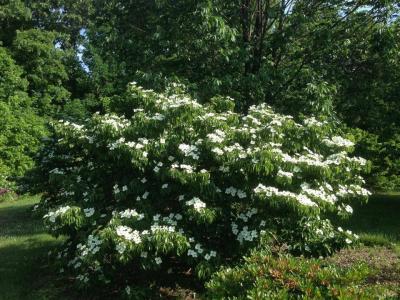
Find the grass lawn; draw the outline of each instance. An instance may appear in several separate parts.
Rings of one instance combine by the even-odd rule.
[[[344,222],[342,222],[343,227],[349,228],[360,235],[362,242],[367,245],[380,245],[387,246],[391,244],[395,247],[398,253],[400,254],[400,193],[392,193],[388,194],[377,194],[371,197],[370,198],[367,204],[354,206],[354,213],[352,217]]]
[[[25,299],[29,300],[44,299],[57,299],[62,300],[79,298],[68,293],[69,283],[56,274],[47,255],[48,251],[61,242],[47,234],[40,218],[33,218],[31,212],[32,206],[39,201],[39,197],[24,196],[17,199],[0,201],[0,300],[11,299]],[[378,245],[389,246],[396,249],[400,256],[400,193],[397,194],[384,194],[372,196],[367,204],[354,206],[354,215],[348,220],[341,223],[343,227],[351,229],[360,235],[363,243],[367,245]]]
[[[62,283],[58,281],[56,276],[50,267],[47,252],[61,242],[46,233],[41,220],[37,218],[32,218],[31,213],[32,206],[39,201],[39,197],[34,197],[24,196],[17,199],[0,202],[0,300],[11,299],[59,299],[58,294],[63,288]]]

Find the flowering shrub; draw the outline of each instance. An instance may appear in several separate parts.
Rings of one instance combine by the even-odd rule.
[[[368,196],[369,192],[362,187],[363,181],[359,174],[366,168],[366,160],[349,156],[353,143],[332,133],[330,125],[312,118],[298,124],[289,116],[277,114],[267,105],[252,106],[246,114],[235,113],[233,99],[216,97],[205,106],[183,94],[158,94],[150,90],[144,90],[133,82],[130,86],[130,95],[124,100],[132,110],[125,111],[131,118],[110,114],[104,115],[96,114],[82,125],[63,121],[54,124],[54,138],[44,150],[40,167],[43,197],[42,207],[48,210],[43,219],[54,234],[66,234],[70,239],[59,255],[83,285],[99,282],[118,282],[128,294],[134,273],[160,270],[174,272],[181,266],[192,267],[200,277],[205,276],[226,260],[239,258],[248,249],[255,246],[266,232],[284,233],[297,226],[308,226],[300,220],[306,216],[316,220],[328,213],[350,214],[352,201]],[[354,239],[354,235],[344,235],[331,227],[329,233],[332,240]],[[316,231],[326,229],[313,226]]]

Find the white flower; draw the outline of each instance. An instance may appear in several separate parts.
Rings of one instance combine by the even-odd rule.
[[[87,208],[83,210],[86,217],[90,217],[94,214],[95,210],[94,208]]]
[[[126,239],[127,240],[132,241],[137,244],[141,243],[142,240],[141,239],[139,231],[135,230],[132,230],[132,228],[125,226],[118,226],[116,229],[116,231],[117,235],[122,237]]]
[[[284,177],[291,178],[293,177],[293,173],[289,172],[284,172],[286,171],[279,170],[277,174],[278,177]]]
[[[168,184],[167,183],[162,185],[162,189],[167,189],[168,188]]]
[[[121,254],[123,254],[124,253],[126,249],[126,245],[123,243],[118,243],[116,246],[116,250]]]
[[[225,137],[225,133],[222,131],[218,129],[213,133],[211,133],[207,135],[208,138],[211,142],[216,143],[221,143],[223,142]]]
[[[120,191],[119,186],[118,188],[118,184],[115,184],[113,187],[114,194],[118,194]]]
[[[197,252],[190,249],[189,249],[187,254],[188,256],[192,256],[193,258],[197,258],[198,256]]]
[[[200,198],[195,197],[188,201],[186,201],[186,205],[189,206],[193,206],[194,209],[199,212],[203,210],[206,206],[206,204],[199,199]]]
[[[122,188],[122,191],[127,191],[128,189],[128,188],[125,184]]]
[[[351,215],[353,212],[353,210],[351,206],[350,205],[346,205],[344,208],[346,212],[350,213]]]
[[[245,192],[241,190],[238,190],[237,192],[237,196],[241,199],[248,197],[247,196]]]
[[[299,195],[297,196],[297,200],[298,200],[300,204],[307,206],[317,206],[317,204],[309,199],[307,196],[303,195]]]
[[[122,218],[126,218],[137,217],[138,220],[140,220],[144,218],[144,216],[143,214],[139,214],[135,209],[126,209],[126,210],[119,213],[120,217]]]
[[[227,188],[225,191],[226,194],[233,196],[235,196],[237,192],[237,189],[231,186],[232,187]]]
[[[130,295],[131,291],[130,287],[128,285],[125,289],[126,294],[129,295]]]
[[[333,136],[331,140],[326,138],[322,141],[328,146],[349,147],[355,146],[354,145],[354,143],[346,139],[345,139],[340,136]]]
[[[156,257],[155,260],[156,264],[158,264],[158,265],[162,263],[162,259],[160,257]]]
[[[48,218],[50,222],[54,223],[56,219],[56,217],[60,216],[67,212],[70,208],[70,206],[63,206],[65,207],[60,207],[55,211],[51,211],[47,213],[47,214],[42,217],[44,218]]]
[[[219,148],[216,147],[212,149],[212,153],[213,152],[220,156],[224,154],[223,150],[222,150]]]
[[[345,241],[347,244],[351,244],[352,242],[353,241],[348,238],[346,238]]]
[[[199,157],[198,150],[197,146],[193,145],[184,144],[180,144],[178,147],[179,150],[184,153],[185,156],[193,157],[192,158],[197,160]]]

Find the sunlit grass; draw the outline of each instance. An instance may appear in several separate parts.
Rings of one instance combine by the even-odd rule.
[[[0,299],[59,299],[58,294],[63,289],[62,284],[58,281],[47,255],[48,251],[61,242],[46,233],[40,218],[33,218],[31,212],[33,205],[39,201],[39,197],[30,197],[26,196],[15,199],[0,202]]]

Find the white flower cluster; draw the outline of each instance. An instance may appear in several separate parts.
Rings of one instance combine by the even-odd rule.
[[[206,261],[210,260],[211,258],[216,257],[216,251],[212,250],[208,253],[205,252],[200,243],[197,243],[194,248],[195,249],[189,249],[187,253],[187,255],[192,257],[194,258],[198,258],[199,256],[203,256]]]
[[[292,192],[286,191],[280,191],[276,188],[271,186],[267,187],[261,184],[259,184],[254,190],[255,193],[264,195],[267,197],[278,197],[284,199],[292,199],[298,201],[301,205],[308,206],[316,206],[318,205],[305,195],[303,194],[296,194]]]
[[[322,122],[317,120],[317,119],[314,118],[316,117],[311,117],[309,118],[304,120],[303,122],[306,126],[313,127],[322,127],[322,126],[327,124],[327,122],[326,121]]]
[[[179,164],[175,163],[171,165],[171,169],[180,169],[189,174],[192,174],[194,171],[194,167],[190,165],[186,164]]]
[[[95,214],[95,209],[93,208],[87,208],[83,209],[83,210],[86,217],[90,217],[93,216],[94,212]]]
[[[109,150],[113,150],[119,148],[123,146],[125,146],[131,149],[139,150],[143,151],[141,152],[143,157],[147,157],[148,153],[147,152],[143,150],[149,142],[147,139],[143,138],[139,138],[137,142],[133,141],[126,142],[125,138],[123,136],[116,141],[112,143],[108,144],[108,146]]]
[[[338,187],[339,189],[337,193],[336,194],[337,196],[345,198],[346,197],[358,196],[362,196],[366,197],[372,194],[371,193],[371,192],[366,189],[361,187],[361,186],[353,184],[352,184],[348,186],[340,185]]]
[[[253,215],[257,214],[258,210],[259,209],[253,208],[249,209],[248,209],[246,213],[243,213],[239,214],[238,219],[239,219],[246,223]]]
[[[136,218],[138,220],[142,220],[144,218],[144,214],[140,214],[134,209],[127,209],[118,213],[121,218]]]
[[[198,198],[199,197],[195,197],[190,200],[186,201],[186,205],[189,206],[193,206],[193,207],[196,211],[200,212],[206,207],[206,203],[205,203]]]
[[[231,222],[231,229],[233,234],[237,236],[237,239],[241,245],[245,241],[252,242],[257,239],[259,235],[257,231],[258,230],[249,230],[249,228],[248,226],[244,226],[239,232],[239,228],[237,224],[233,222],[232,224]]]
[[[88,236],[88,239],[86,244],[78,244],[77,247],[78,251],[80,251],[80,255],[83,257],[89,254],[95,254],[100,251],[100,246],[103,242],[100,238],[91,234],[91,235]]]
[[[44,219],[48,219],[50,222],[55,223],[57,217],[62,215],[67,212],[70,208],[70,206],[62,206],[64,207],[59,207],[57,210],[48,212],[48,213],[43,216]]]
[[[125,118],[110,114],[107,114],[99,118],[101,124],[107,126],[109,126],[115,130],[121,130],[128,127],[130,125],[130,121],[126,119]]]
[[[211,142],[216,143],[222,143],[224,140],[226,135],[224,131],[218,129],[213,133],[211,133],[207,135],[208,138]]]
[[[178,147],[179,150],[184,153],[185,156],[191,157],[196,160],[198,160],[199,159],[198,148],[196,145],[180,144]]]
[[[325,188],[321,186],[317,189],[312,189],[309,184],[305,183],[301,184],[301,189],[302,193],[315,200],[321,201],[325,201],[331,204],[332,204],[336,203],[338,199],[334,193],[332,193],[333,189],[328,183],[326,188]]]
[[[118,226],[116,229],[116,231],[117,235],[122,237],[127,240],[130,241],[135,242],[133,243],[138,244],[142,242],[140,235],[140,232],[129,227],[125,226]]]
[[[331,147],[335,147],[333,146],[340,147],[350,147],[354,146],[354,143],[348,140],[343,138],[340,136],[335,136],[330,139],[326,138],[322,140],[325,144]]]
[[[286,172],[280,169],[277,174],[278,177],[291,178],[293,177],[293,173],[291,172]]]
[[[225,194],[231,195],[233,197],[237,196],[239,199],[243,199],[247,197],[247,194],[243,191],[239,189],[237,189],[232,186],[225,190]]]

